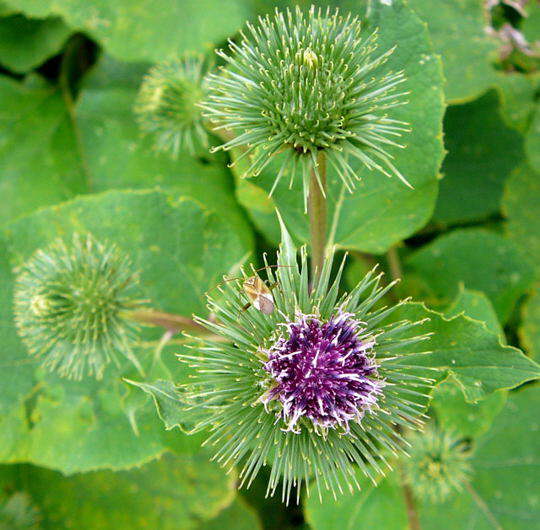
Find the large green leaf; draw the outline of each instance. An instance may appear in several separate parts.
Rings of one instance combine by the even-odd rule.
[[[464,314],[469,317],[484,323],[488,329],[499,336],[504,334],[492,304],[484,293],[467,289],[460,285],[459,292],[454,300],[445,311],[446,317],[452,317],[460,314]]]
[[[473,475],[471,482],[471,490],[465,489],[461,495],[457,495],[442,505],[424,505],[420,511],[422,528],[429,530],[441,529],[442,509],[445,523],[448,528],[473,528],[477,530],[491,530],[496,527],[516,530],[529,529],[535,526],[540,516],[538,500],[538,455],[540,451],[540,438],[538,434],[538,408],[540,404],[540,387],[527,388],[510,396],[506,407],[501,414],[497,416],[492,427],[478,442],[472,459]]]
[[[467,403],[459,386],[451,378],[437,387],[433,394],[432,406],[435,412],[438,423],[445,430],[467,438],[475,438],[488,431],[494,420],[504,407],[507,399],[507,391],[497,391],[476,403]]]
[[[44,530],[62,530],[66,529],[89,530],[157,529],[166,530],[206,528],[206,521],[214,517],[234,500],[234,484],[236,478],[234,474],[226,475],[217,464],[209,462],[206,455],[193,456],[166,454],[161,459],[134,470],[121,472],[102,471],[82,474],[67,478],[56,472],[22,465],[16,470],[18,488],[29,493],[34,501],[40,506],[43,518],[42,525]]]
[[[421,276],[437,295],[448,302],[456,296],[459,285],[463,284],[466,288],[484,292],[492,302],[501,323],[506,322],[517,300],[532,283],[534,276],[533,269],[515,244],[496,233],[474,228],[457,230],[439,237],[410,256],[405,262],[408,268]]]
[[[384,69],[404,71],[407,78],[408,104],[395,111],[395,118],[409,122],[412,132],[401,138],[407,148],[393,150],[395,163],[413,186],[413,191],[396,178],[389,178],[374,171],[370,172],[351,160],[361,179],[353,193],[345,195],[335,239],[339,246],[374,253],[383,253],[393,244],[415,232],[427,222],[433,210],[437,192],[437,176],[443,153],[441,120],[444,108],[440,59],[433,52],[424,24],[402,1],[396,0],[391,6],[378,2],[373,3],[370,18],[366,20],[366,32],[378,27],[380,32],[380,51],[386,50],[398,44]],[[300,181],[291,190],[285,178],[277,188],[271,201],[267,196],[276,176],[276,167],[272,165],[258,178],[241,181],[238,186],[238,199],[248,210],[255,223],[270,241],[279,241],[279,230],[272,206],[277,205],[288,227],[297,240],[306,241],[308,237],[308,221],[304,209]],[[329,170],[329,217],[333,217],[336,203],[340,198],[341,186],[338,177]],[[351,7],[356,12],[362,13],[363,7]],[[243,172],[240,166],[236,173]]]
[[[526,137],[526,150],[529,162],[531,166],[535,171],[540,172],[540,104],[537,103],[533,119]]]
[[[522,134],[526,132],[529,126],[532,114],[535,108],[535,98],[540,79],[538,74],[527,75],[515,73],[498,73],[496,88],[499,94],[501,105],[500,111],[503,119],[508,127],[514,128]]]
[[[513,388],[523,383],[540,377],[540,366],[533,361],[516,348],[502,344],[499,336],[488,330],[484,324],[462,315],[448,319],[439,313],[428,310],[422,304],[411,303],[401,306],[396,317],[413,321],[430,319],[419,328],[424,333],[428,332],[433,333],[426,345],[426,352],[403,357],[403,362],[410,366],[425,367],[432,370],[430,377],[441,380],[450,375],[459,385],[467,401],[474,402],[483,398],[494,391]],[[404,346],[404,353],[410,347]],[[410,333],[418,334],[418,330]]]
[[[539,446],[537,414],[540,397],[540,387],[523,390],[509,398],[506,408],[497,416],[491,429],[477,440],[473,447],[471,484],[465,484],[461,492],[455,493],[442,503],[436,504],[423,503],[416,498],[413,505],[422,529],[433,530],[444,528],[473,528],[477,530],[490,530],[500,528],[520,530],[534,528],[539,516],[537,497],[537,473]],[[317,498],[309,498],[305,508],[306,518],[314,530],[324,530],[338,527],[353,530],[377,528],[399,529],[408,528],[407,510],[395,471],[376,487],[367,485],[361,493],[347,494],[335,501],[328,499],[322,505]]]
[[[410,5],[427,24],[436,52],[441,54],[443,61],[445,76],[447,80],[446,89],[446,96],[449,103],[457,103],[471,100],[479,96],[494,83],[496,75],[495,71],[491,64],[498,45],[495,39],[488,36],[485,30],[486,24],[483,2],[479,0],[439,0],[436,4],[436,9],[432,0],[410,0]]]
[[[37,0],[6,0],[6,4],[22,11],[29,16],[42,18],[49,15],[61,15],[70,26],[84,31],[93,37],[111,53],[118,58],[132,61],[142,59],[155,61],[164,59],[183,51],[211,47],[237,31],[243,24],[250,13],[249,2],[242,0],[228,0],[225,10],[220,3],[213,0],[191,0],[180,2],[176,0],[119,0],[112,2],[105,0],[55,0],[48,2]]]
[[[121,192],[111,191],[99,195],[84,197],[57,207],[40,211],[8,226],[5,231],[13,264],[18,265],[34,252],[59,236],[69,237],[73,232],[90,232],[99,240],[115,242],[124,252],[131,254],[135,267],[141,270],[141,286],[145,295],[159,309],[187,316],[206,312],[204,293],[218,282],[223,274],[239,262],[251,249],[242,242],[242,237],[229,227],[225,229],[221,216],[213,213],[191,198],[173,193],[154,191]]]
[[[521,135],[505,125],[499,115],[498,109],[499,103],[496,93],[492,91],[476,101],[464,105],[449,107],[444,120],[445,143],[448,153],[443,163],[442,170],[444,177],[440,183],[440,190],[433,218],[436,222],[450,224],[481,220],[498,212],[505,181],[513,170],[523,159],[523,143]]]
[[[170,446],[187,453],[199,451],[200,439],[187,437],[177,433],[178,440],[172,439],[165,432],[150,403],[139,405],[131,421],[125,403],[127,391],[120,381],[110,377],[96,384],[67,383],[53,380],[50,376],[43,380],[36,402],[29,415],[30,423],[26,431],[20,432],[16,445],[4,460],[14,462],[30,462],[47,467],[57,469],[67,474],[97,469],[125,469],[142,464],[160,455]]]
[[[71,198],[76,194],[87,191],[87,183],[79,153],[70,112],[60,91],[41,82],[27,86],[0,75],[0,158],[2,162],[0,169],[0,194],[2,198],[2,208],[0,208],[0,224],[40,207],[50,205]]]
[[[396,473],[392,473],[388,478],[384,479],[376,486],[369,482],[362,476],[357,477],[362,485],[362,490],[352,493],[346,492],[337,499],[326,497],[321,500],[314,494],[305,501],[305,517],[313,530],[333,530],[337,528],[349,530],[366,530],[376,528],[397,530],[407,528],[407,520],[405,500],[401,489],[399,485]]]
[[[528,352],[531,356],[540,358],[540,290],[537,288],[534,292],[528,299],[522,307],[522,320],[519,332],[522,345]]]
[[[231,228],[223,229],[223,220],[191,199],[157,191],[111,192],[75,200],[53,208],[42,210],[7,226],[0,241],[5,245],[1,283],[8,308],[12,280],[10,267],[22,263],[34,252],[59,236],[68,237],[74,232],[91,232],[96,239],[113,243],[130,256],[135,265],[141,272],[141,290],[157,309],[189,316],[194,312],[205,313],[203,294],[226,271],[241,260],[248,250],[241,237]],[[0,458],[5,461],[30,461],[68,473],[105,467],[126,468],[156,457],[172,444],[177,448],[188,451],[198,447],[200,440],[177,433],[165,433],[149,399],[138,402],[140,392],[122,381],[123,376],[133,380],[137,376],[129,366],[121,370],[108,369],[104,381],[69,382],[36,370],[37,383],[34,394],[30,394],[33,382],[28,370],[21,371],[31,362],[15,335],[11,311],[6,311],[0,328],[2,348],[0,352],[7,380],[15,382],[1,397],[0,422],[8,427],[1,439]],[[169,372],[164,368],[156,377],[170,378]],[[16,377],[24,378],[19,388]]]
[[[540,277],[540,220],[538,214],[538,205],[540,201],[540,173],[536,172],[528,166],[523,166],[516,170],[506,184],[503,202],[503,210],[507,220],[505,227],[506,235],[521,248],[525,256],[534,264],[538,277]]]
[[[251,230],[235,199],[232,178],[224,159],[209,155],[201,159],[182,152],[176,161],[165,154],[156,152],[150,139],[142,137],[134,120],[133,103],[143,75],[149,69],[147,64],[128,64],[115,61],[105,56],[83,85],[82,95],[76,106],[77,124],[80,128],[83,147],[93,191],[121,188],[148,188],[158,186],[165,188],[173,187],[180,193],[192,196],[227,219],[237,233],[241,235],[247,246],[251,246],[252,238]]]
[[[19,14],[15,14],[0,18],[0,64],[15,72],[26,72],[38,66],[60,51],[71,31],[59,17],[50,17],[42,20],[38,19],[29,19]]]

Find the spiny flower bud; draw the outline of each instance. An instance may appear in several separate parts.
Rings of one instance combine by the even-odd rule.
[[[185,150],[193,154],[201,147],[207,147],[208,139],[199,104],[203,97],[204,59],[198,56],[185,56],[185,57],[156,65],[144,78],[135,106],[135,111],[142,131],[153,136],[156,148],[161,151],[166,151],[176,157],[181,150]]]
[[[435,503],[439,503],[445,500],[452,492],[460,491],[470,476],[471,472],[469,461],[470,454],[467,450],[462,440],[450,433],[433,426],[422,433],[413,433],[409,440],[411,447],[409,451],[410,457],[404,461],[406,478],[416,496],[422,500]]]
[[[318,172],[317,155],[323,150],[329,163],[350,191],[354,186],[355,172],[349,164],[351,158],[358,159],[370,169],[375,169],[389,176],[393,174],[407,182],[394,165],[388,147],[402,147],[392,139],[407,130],[406,124],[389,116],[389,110],[404,103],[401,97],[407,93],[395,90],[405,80],[403,72],[384,71],[383,66],[394,49],[378,52],[377,32],[365,33],[358,17],[340,16],[338,11],[323,10],[312,7],[306,15],[297,7],[295,11],[277,12],[273,17],[260,18],[257,26],[248,25],[248,35],[242,33],[241,43],[229,42],[230,55],[217,51],[227,64],[220,73],[208,75],[209,94],[203,105],[209,119],[216,124],[216,129],[230,129],[238,135],[218,148],[226,150],[237,147],[244,147],[243,155],[252,157],[244,176],[258,175],[276,155],[281,156],[281,169],[277,175],[274,188],[287,169],[302,176],[306,196],[311,172]]]
[[[400,348],[423,342],[430,335],[419,335],[410,330],[422,323],[389,318],[399,305],[374,309],[375,305],[391,287],[380,285],[382,275],[371,272],[348,294],[338,295],[343,262],[335,280],[331,283],[332,258],[327,259],[319,277],[309,287],[307,257],[303,248],[301,268],[296,261],[296,252],[288,234],[282,225],[284,243],[278,255],[277,269],[266,268],[269,286],[257,290],[267,303],[261,304],[251,285],[263,283],[258,275],[245,272],[243,278],[222,283],[220,300],[209,299],[210,309],[216,320],[197,320],[224,341],[199,341],[193,354],[182,353],[178,358],[194,367],[193,382],[181,387],[183,395],[201,417],[195,430],[209,430],[208,444],[216,448],[216,459],[226,466],[242,464],[241,483],[249,485],[263,465],[272,464],[268,493],[273,495],[281,479],[283,500],[288,500],[292,489],[314,480],[317,490],[328,489],[335,494],[357,485],[355,465],[372,479],[387,466],[385,453],[402,454],[404,443],[396,426],[418,428],[434,380],[426,378],[418,366],[410,366]]]
[[[131,350],[135,329],[133,323],[127,319],[125,313],[143,303],[138,298],[138,278],[129,259],[121,254],[114,245],[101,245],[91,236],[74,235],[69,245],[58,239],[46,248],[38,251],[18,270],[15,293],[15,320],[18,331],[30,354],[41,359],[44,367],[63,376],[79,379],[86,374],[101,377],[106,366],[111,360],[118,364],[120,356],[128,357],[137,367],[138,363]]]

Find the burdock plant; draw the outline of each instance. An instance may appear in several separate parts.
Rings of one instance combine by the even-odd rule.
[[[404,123],[388,117],[388,110],[405,102],[401,98],[405,93],[394,90],[405,80],[402,72],[373,72],[383,64],[394,50],[378,51],[377,32],[365,32],[358,18],[312,7],[307,14],[298,9],[261,18],[256,26],[248,25],[248,35],[242,33],[241,43],[229,42],[230,55],[222,51],[217,52],[227,63],[220,73],[208,75],[209,95],[204,105],[210,119],[220,128],[229,128],[237,133],[236,137],[217,149],[229,149],[240,146],[245,148],[244,155],[254,154],[246,172],[247,176],[259,174],[275,155],[282,153],[281,169],[276,178],[276,184],[287,169],[302,175],[307,195],[311,172],[321,179],[318,157],[324,156],[350,190],[354,187],[355,172],[349,165],[348,157],[357,158],[371,168],[405,179],[392,163],[387,147],[396,144],[392,139],[405,130]]]
[[[207,444],[215,448],[217,460],[226,466],[241,465],[241,483],[249,485],[264,464],[272,465],[268,493],[273,494],[282,479],[282,498],[288,501],[292,488],[314,480],[317,490],[329,489],[335,494],[358,485],[355,475],[357,465],[372,479],[389,467],[386,455],[402,453],[405,445],[399,430],[419,427],[432,381],[407,363],[407,357],[400,352],[404,346],[423,342],[429,335],[409,332],[423,323],[399,320],[388,323],[388,318],[400,304],[389,307],[375,307],[393,285],[381,285],[382,276],[371,272],[349,293],[338,295],[343,264],[331,283],[332,257],[328,256],[321,272],[310,288],[305,247],[301,253],[300,267],[290,237],[282,224],[282,242],[275,271],[267,267],[273,303],[272,311],[261,311],[253,305],[245,309],[247,300],[242,281],[223,283],[219,300],[209,299],[209,306],[216,320],[197,319],[210,331],[226,341],[200,341],[192,353],[183,352],[179,358],[194,368],[193,382],[181,388],[184,398],[201,417],[195,429],[209,431]]]
[[[30,259],[19,268],[14,299],[17,329],[30,354],[38,358],[44,367],[63,376],[79,379],[84,375],[102,376],[106,366],[112,361],[118,364],[123,357],[129,359],[139,368],[138,362],[131,349],[135,336],[135,325],[127,316],[130,311],[142,304],[138,290],[138,277],[129,258],[121,253],[116,246],[97,242],[92,236],[75,234],[69,244],[59,239],[43,249],[38,250]]]
[[[136,103],[135,110],[141,130],[152,138],[157,150],[168,152],[175,158],[180,151],[184,150],[193,154],[202,147],[207,147],[208,140],[199,105],[204,95],[204,84],[203,80],[205,71],[204,60],[203,56],[187,55],[180,58],[155,65],[144,78]]]
[[[367,167],[389,176],[394,175],[409,184],[394,164],[391,149],[405,147],[397,141],[408,125],[392,117],[391,110],[405,103],[406,91],[399,88],[405,80],[403,71],[391,72],[384,65],[394,49],[380,50],[377,43],[377,31],[366,31],[358,17],[341,16],[338,10],[312,8],[305,14],[298,6],[295,11],[276,12],[273,17],[260,18],[257,25],[248,25],[239,42],[229,41],[230,55],[221,50],[216,53],[227,63],[219,72],[208,75],[208,95],[203,105],[207,116],[217,131],[227,130],[234,136],[216,149],[228,150],[239,147],[243,152],[234,163],[245,157],[249,159],[244,176],[258,175],[272,160],[279,159],[280,166],[270,196],[285,173],[291,174],[291,182],[297,174],[303,181],[304,201],[310,214],[313,262],[315,268],[321,268],[326,230],[326,167],[332,167],[348,190],[352,192],[357,174],[349,162],[355,158]]]
[[[409,450],[410,457],[404,461],[406,479],[414,493],[419,499],[435,503],[443,502],[454,492],[460,491],[467,483],[471,474],[471,467],[469,462],[470,454],[463,440],[452,433],[443,430],[435,426],[431,426],[422,433],[415,433],[410,439],[411,448]]]
[[[321,270],[326,240],[327,222],[326,187],[328,166],[338,175],[347,191],[353,191],[358,174],[350,163],[354,158],[369,169],[388,176],[395,176],[410,185],[394,163],[394,150],[405,146],[398,141],[409,125],[392,115],[393,109],[406,103],[405,77],[403,71],[392,71],[385,65],[395,48],[379,49],[377,30],[365,30],[359,17],[342,16],[338,10],[312,8],[304,13],[299,7],[259,19],[256,25],[247,24],[247,32],[240,32],[240,42],[229,40],[229,52],[216,51],[225,64],[202,78],[202,62],[189,57],[157,65],[144,80],[135,109],[142,129],[154,136],[157,147],[177,154],[179,149],[195,150],[195,146],[206,143],[206,130],[210,130],[224,142],[212,150],[236,150],[234,164],[245,158],[245,177],[256,176],[275,159],[279,163],[270,195],[284,176],[288,175],[292,184],[296,176],[302,179],[305,209],[309,211],[313,270]]]

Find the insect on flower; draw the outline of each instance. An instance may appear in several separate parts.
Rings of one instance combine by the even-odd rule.
[[[397,426],[412,430],[420,428],[434,382],[429,371],[407,359],[423,352],[422,343],[431,336],[418,330],[425,320],[411,320],[392,314],[405,304],[375,306],[394,284],[381,285],[381,275],[371,271],[349,292],[341,293],[339,288],[345,264],[344,259],[332,280],[333,254],[329,254],[320,275],[310,282],[306,247],[301,248],[299,265],[293,241],[281,220],[282,243],[277,256],[277,271],[266,268],[268,284],[251,271],[222,287],[220,299],[207,298],[213,319],[195,317],[196,322],[223,339],[198,341],[178,354],[179,360],[194,369],[189,384],[179,386],[187,404],[198,416],[189,432],[207,431],[206,444],[215,448],[214,458],[225,467],[240,464],[240,485],[249,486],[263,466],[271,466],[267,493],[272,496],[281,482],[283,500],[287,503],[294,489],[298,502],[303,483],[309,489],[312,484],[321,496],[322,490],[329,490],[335,495],[361,486],[356,478],[356,466],[373,481],[391,465],[386,456],[403,454],[405,443]],[[245,311],[246,297],[257,310]]]
[[[258,310],[265,314],[271,314],[274,310],[274,300],[271,291],[276,285],[275,283],[268,287],[265,282],[256,274],[245,279],[243,283],[243,289],[251,301],[245,307],[246,311],[251,304]]]
[[[273,313],[275,306],[274,299],[271,291],[277,286],[277,282],[274,282],[268,285],[260,277],[257,273],[262,270],[272,267],[269,265],[258,269],[252,269],[253,274],[244,278],[241,282],[242,289],[250,301],[241,309],[245,311],[252,306],[262,313],[267,315]],[[239,281],[241,278],[228,278],[230,279],[225,279],[223,283],[230,281]]]

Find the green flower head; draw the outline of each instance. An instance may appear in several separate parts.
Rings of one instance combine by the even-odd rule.
[[[469,463],[470,453],[465,450],[465,446],[460,439],[451,433],[442,430],[431,425],[425,432],[413,434],[409,440],[411,446],[409,450],[410,457],[405,462],[405,471],[408,482],[418,498],[434,503],[439,503],[445,500],[452,492],[461,490],[471,474],[471,468]]]
[[[387,71],[383,65],[394,50],[378,51],[376,31],[366,33],[359,18],[340,15],[338,11],[316,9],[313,5],[307,14],[300,10],[281,12],[277,11],[273,17],[260,18],[256,26],[248,25],[240,43],[229,41],[230,55],[222,51],[217,52],[226,62],[220,73],[208,75],[209,94],[203,105],[207,116],[215,125],[216,130],[228,129],[237,135],[217,149],[227,150],[238,147],[251,159],[244,176],[258,175],[275,156],[281,157],[281,168],[276,177],[274,188],[287,170],[300,175],[307,195],[310,173],[319,171],[318,154],[325,153],[329,163],[350,191],[354,186],[355,172],[350,165],[350,159],[357,159],[370,168],[406,181],[393,163],[389,148],[404,147],[395,140],[407,129],[406,124],[393,118],[389,113],[394,107],[404,104],[405,92],[398,89],[405,80],[403,73]]]
[[[135,106],[135,111],[141,130],[153,138],[157,150],[168,152],[175,157],[183,150],[193,154],[202,147],[207,147],[208,139],[199,104],[203,97],[204,91],[203,81],[204,71],[204,58],[197,56],[184,56],[184,57],[159,64],[152,68],[143,81]]]
[[[70,245],[59,239],[46,248],[38,251],[18,270],[15,293],[15,317],[17,329],[30,354],[40,358],[44,367],[51,370],[58,371],[59,375],[79,379],[86,374],[101,377],[106,366],[111,361],[118,363],[121,357],[127,357],[138,367],[138,360],[132,355],[131,346],[135,336],[135,328],[131,321],[126,318],[125,313],[143,303],[138,297],[138,278],[129,259],[121,254],[115,246],[99,244],[92,236],[74,235]]]
[[[315,479],[316,490],[329,489],[335,494],[358,485],[354,474],[357,465],[373,480],[388,467],[385,454],[401,454],[404,446],[398,427],[416,428],[420,425],[433,380],[429,379],[399,351],[406,346],[423,342],[429,335],[415,333],[414,329],[422,323],[391,318],[400,305],[374,308],[391,287],[380,285],[382,275],[371,272],[349,293],[339,295],[339,285],[344,261],[334,281],[330,281],[332,258],[327,259],[320,276],[310,288],[305,248],[301,254],[301,266],[297,264],[296,251],[283,226],[283,241],[276,268],[266,267],[270,287],[259,289],[265,301],[253,297],[253,275],[246,275],[243,280],[224,282],[219,300],[210,299],[210,309],[216,320],[199,319],[200,323],[223,339],[199,341],[191,353],[183,353],[178,357],[194,369],[193,383],[179,387],[183,399],[199,417],[195,430],[206,430],[209,435],[206,443],[215,448],[215,456],[224,466],[241,465],[241,483],[249,485],[263,465],[272,465],[268,492],[273,495],[281,479],[283,500],[288,500],[292,490]]]

